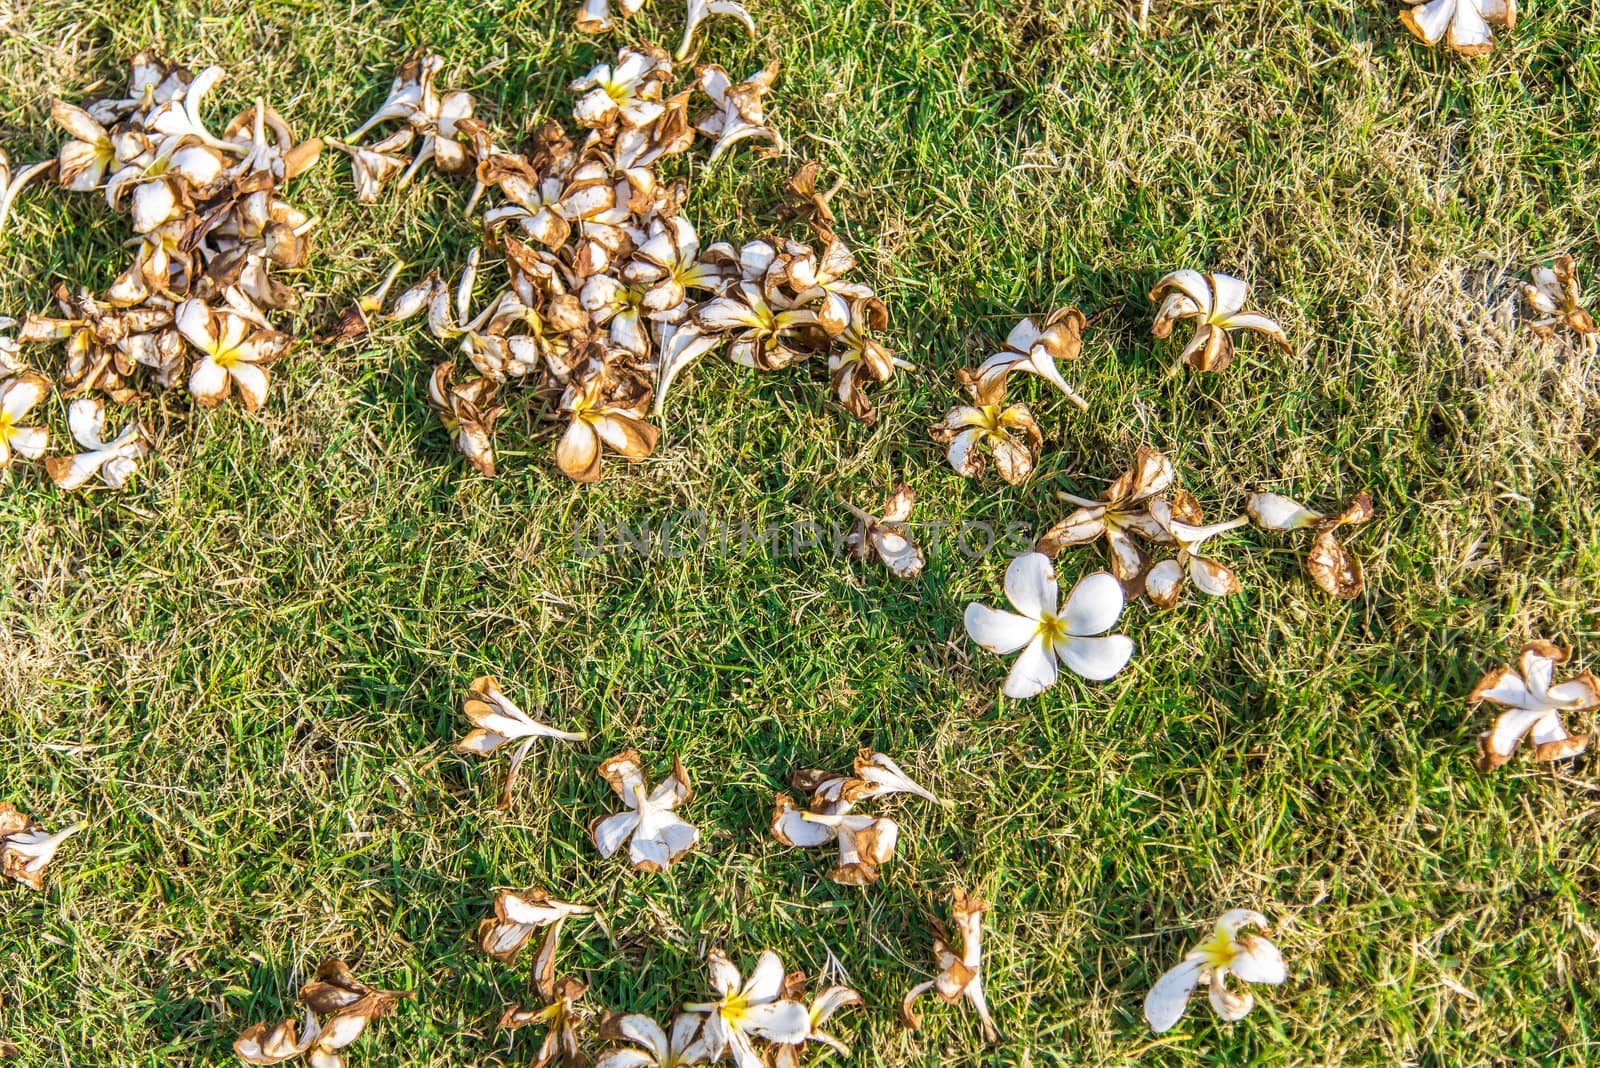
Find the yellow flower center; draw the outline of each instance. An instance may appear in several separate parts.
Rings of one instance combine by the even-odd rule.
[[[1038,634],[1043,637],[1046,645],[1053,645],[1067,636],[1064,624],[1060,617],[1047,611],[1041,614],[1038,629]]]
[[[1198,946],[1196,952],[1202,954],[1210,967],[1216,968],[1230,965],[1237,953],[1236,943],[1227,931],[1218,929],[1210,939]]]
[[[15,425],[15,421],[11,415],[3,411],[0,411],[0,442],[6,442],[16,435]]]

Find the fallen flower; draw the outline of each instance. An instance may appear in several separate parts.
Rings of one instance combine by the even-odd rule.
[[[601,476],[603,450],[607,446],[629,461],[638,462],[654,452],[660,429],[642,420],[640,413],[649,402],[621,403],[606,397],[609,376],[602,371],[590,375],[584,383],[571,383],[562,397],[561,411],[571,416],[571,421],[557,447],[557,462],[562,471],[577,482],[596,482]]]
[[[1043,330],[1030,318],[1023,319],[1007,336],[1005,349],[988,357],[978,368],[977,377],[981,383],[985,378],[1003,377],[1012,372],[1032,373],[1054,384],[1076,407],[1087,410],[1088,404],[1066,381],[1057,366],[1058,360],[1074,360],[1080,355],[1086,319],[1075,306],[1055,310],[1046,320]]]
[[[680,62],[686,61],[693,47],[693,40],[701,24],[709,17],[719,15],[733,17],[741,23],[752,38],[757,35],[754,21],[748,10],[733,0],[688,0],[684,33],[678,48],[673,57]]]
[[[628,808],[624,812],[596,818],[590,825],[591,838],[603,858],[609,858],[628,842],[631,863],[637,871],[662,872],[696,845],[700,836],[698,829],[678,817],[673,810],[688,801],[692,793],[688,777],[679,758],[674,760],[674,772],[651,792],[643,776],[637,751],[630,748],[606,760],[598,771]]]
[[[913,987],[902,999],[901,1014],[906,1025],[915,1031],[921,1029],[921,1016],[914,1010],[914,1003],[924,993],[933,989],[947,1004],[956,1004],[965,997],[979,1015],[985,1042],[991,1044],[999,1040],[1000,1033],[989,1011],[981,977],[981,938],[982,916],[991,907],[984,900],[968,897],[964,889],[958,885],[953,892],[953,914],[962,945],[959,955],[952,949],[946,929],[936,921],[934,925],[934,956],[941,973],[937,978]]]
[[[1218,919],[1213,936],[1190,952],[1179,965],[1163,975],[1147,995],[1144,1006],[1146,1020],[1153,1031],[1160,1034],[1175,1026],[1186,1010],[1190,994],[1198,984],[1209,983],[1209,999],[1220,1020],[1233,1023],[1248,1014],[1255,1001],[1248,988],[1239,994],[1227,989],[1226,978],[1231,973],[1244,983],[1282,984],[1288,976],[1279,949],[1260,935],[1239,933],[1244,926],[1268,930],[1267,919],[1259,913],[1248,910],[1231,910]]]
[[[585,741],[587,733],[560,731],[533,720],[502,691],[497,679],[491,676],[483,676],[473,680],[469,688],[471,695],[463,706],[464,714],[474,723],[474,728],[455,747],[455,752],[490,755],[507,743],[520,740],[521,744],[513,754],[502,793],[499,807],[503,809],[510,807],[510,792],[517,772],[538,737],[548,737],[568,741]]]
[[[775,127],[768,125],[764,116],[763,97],[772,89],[780,69],[779,62],[776,59],[741,83],[735,84],[727,72],[719,65],[708,65],[698,69],[700,87],[711,100],[715,108],[699,117],[694,129],[716,142],[709,158],[713,163],[738,141],[752,138],[763,138],[771,142],[768,154],[781,154],[785,143]]]
[[[886,306],[874,296],[852,302],[849,323],[835,340],[839,349],[828,354],[830,385],[845,409],[866,425],[873,425],[878,415],[866,395],[865,383],[887,381],[897,369],[915,370],[914,364],[896,356],[875,336],[886,329],[888,321]]]
[[[1263,333],[1278,343],[1285,351],[1292,352],[1293,347],[1276,321],[1262,314],[1242,311],[1250,289],[1242,280],[1226,274],[1179,270],[1160,278],[1150,295],[1151,300],[1161,300],[1162,294],[1170,292],[1161,306],[1151,332],[1155,338],[1167,338],[1176,320],[1194,318],[1199,324],[1192,340],[1180,354],[1179,361],[1199,371],[1222,371],[1232,362],[1235,346],[1228,331],[1242,329]]]
[[[46,428],[23,426],[21,422],[34,407],[44,398],[51,388],[50,382],[41,376],[29,373],[0,380],[0,472],[10,465],[14,453],[28,459],[38,459],[48,447],[48,432]]]
[[[676,1068],[709,1063],[714,1053],[706,1034],[708,1015],[698,1013],[681,1013],[672,1020],[670,1032],[665,1031],[650,1017],[639,1014],[624,1014],[611,1012],[603,1018],[599,1028],[600,1037],[607,1041],[632,1043],[636,1048],[613,1049],[602,1055],[594,1068]]]
[[[764,1059],[754,1049],[753,1040],[760,1039],[779,1045],[793,1045],[805,1041],[811,1030],[807,1007],[785,996],[786,976],[781,960],[771,950],[763,950],[747,982],[742,980],[739,970],[720,949],[712,948],[707,958],[713,984],[720,996],[718,1001],[685,1005],[686,1012],[709,1014],[706,1029],[708,1047],[714,1051],[713,1060],[727,1056],[739,1068],[764,1068]]]
[[[0,149],[0,232],[4,232],[4,227],[16,198],[24,187],[35,179],[49,172],[55,165],[56,161],[50,160],[24,165],[13,170],[5,152]]]
[[[609,32],[615,25],[611,10],[612,0],[583,0],[576,21],[576,27],[579,32],[593,34]],[[615,0],[618,10],[623,18],[631,17],[642,8],[644,0]]]
[[[865,886],[875,883],[879,877],[879,868],[891,858],[898,841],[898,824],[890,818],[847,813],[841,814],[805,811],[799,813],[799,820],[827,830],[838,845],[840,857],[838,865],[827,873],[827,878],[842,885]],[[775,815],[773,827],[776,834],[782,813]],[[779,795],[779,807],[789,800],[787,795]],[[799,844],[791,840],[786,844]]]
[[[1218,561],[1198,555],[1203,543],[1221,533],[1249,523],[1248,515],[1212,525],[1202,525],[1201,509],[1197,500],[1185,490],[1176,489],[1168,497],[1150,500],[1149,513],[1177,546],[1177,558],[1162,561],[1151,568],[1145,579],[1145,590],[1154,604],[1163,609],[1175,607],[1187,575],[1203,593],[1216,597],[1237,593],[1242,587],[1233,571]]]
[[[1247,511],[1252,521],[1261,529],[1274,532],[1312,529],[1315,534],[1307,559],[1307,569],[1319,587],[1331,596],[1341,599],[1353,599],[1365,588],[1361,565],[1336,536],[1340,527],[1366,524],[1376,515],[1370,495],[1363,490],[1352,497],[1340,513],[1331,517],[1310,510],[1290,498],[1274,493],[1253,493],[1247,499]]]
[[[72,825],[55,834],[50,834],[40,825],[9,803],[0,803],[0,875],[24,883],[36,891],[42,891],[46,871],[62,842],[83,829],[83,824]]]
[[[314,1023],[310,1013],[329,1015],[310,1038],[307,1060],[315,1068],[344,1068],[346,1063],[342,1051],[358,1039],[370,1021],[391,1014],[399,1001],[414,998],[414,992],[385,990],[371,987],[357,979],[342,959],[330,956],[319,965],[314,980],[302,988],[300,994],[308,1009],[308,1033]]]
[[[804,308],[778,309],[768,300],[761,287],[750,282],[743,282],[727,294],[699,305],[695,310],[696,321],[708,332],[729,332],[733,338],[728,357],[738,365],[764,371],[782,369],[811,355],[809,332],[821,328],[817,312]]]
[[[1469,695],[1469,702],[1489,701],[1506,707],[1489,730],[1479,736],[1477,766],[1485,774],[1507,763],[1525,737],[1532,735],[1535,760],[1551,761],[1579,755],[1587,749],[1590,734],[1570,734],[1562,721],[1562,713],[1600,709],[1600,680],[1587,671],[1563,682],[1553,683],[1554,668],[1570,659],[1569,650],[1542,639],[1525,645],[1520,656],[1520,674],[1506,664],[1486,674]]]
[[[1033,697],[1056,684],[1058,662],[1088,680],[1107,680],[1119,673],[1133,654],[1133,641],[1120,633],[1097,638],[1114,625],[1125,606],[1122,588],[1115,578],[1101,571],[1082,578],[1068,596],[1064,605],[1060,605],[1056,575],[1050,559],[1041,553],[1026,553],[1014,559],[1008,568],[1005,583],[1007,597],[1020,614],[1000,611],[973,602],[966,607],[965,624],[969,637],[986,650],[1003,656],[1022,649],[1008,676],[1003,692],[1014,700]]]
[[[676,377],[721,343],[720,337],[703,333],[693,322],[678,324],[662,324],[660,331],[660,353],[658,361],[659,368],[652,412],[658,419],[662,413],[666,395]]]
[[[265,1023],[252,1024],[233,1043],[234,1053],[244,1062],[251,1065],[275,1065],[304,1056],[320,1035],[320,1028],[314,1014],[306,1009],[304,1038],[299,1035],[298,1022],[292,1017],[270,1027]]]
[[[356,186],[356,202],[364,204],[376,203],[383,186],[404,170],[412,162],[411,157],[400,154],[414,141],[414,132],[408,127],[402,127],[372,145],[354,145],[329,138],[327,145],[350,156],[352,177]]]
[[[834,1013],[844,1007],[863,1005],[863,1000],[857,992],[843,985],[834,985],[821,992],[809,1005],[810,1032],[806,1037],[806,1042],[817,1042],[828,1046],[842,1057],[849,1057],[851,1047],[821,1029]],[[786,1044],[775,1047],[773,1058],[773,1068],[800,1068],[800,1058],[804,1044]]]
[[[1514,28],[1517,14],[1517,0],[1403,0],[1411,6],[1400,11],[1401,22],[1419,39],[1431,46],[1444,38],[1448,47],[1456,51],[1472,55],[1485,54],[1494,50],[1495,45],[1490,25],[1502,26],[1508,31]]]
[[[122,489],[137,469],[138,461],[149,453],[150,446],[139,420],[131,421],[119,436],[107,444],[103,439],[105,415],[104,403],[96,398],[82,398],[72,402],[68,414],[69,427],[75,441],[87,451],[70,457],[50,457],[45,460],[46,472],[59,488],[69,491],[78,489],[98,474],[107,487],[115,490]]]
[[[504,406],[493,403],[499,384],[491,379],[482,377],[457,385],[450,382],[455,366],[451,360],[435,367],[429,381],[429,406],[449,434],[457,449],[476,470],[488,477],[495,477],[495,454],[492,439],[495,423],[505,410]]]
[[[1089,543],[1103,536],[1109,547],[1112,574],[1133,590],[1144,574],[1148,559],[1132,535],[1137,534],[1148,542],[1169,543],[1172,535],[1155,520],[1150,511],[1151,502],[1171,487],[1175,478],[1173,464],[1159,450],[1141,445],[1136,451],[1132,465],[1109,486],[1103,500],[1097,501],[1062,493],[1064,498],[1079,506],[1077,510],[1052,526],[1039,540],[1036,549],[1054,558],[1062,548]]]
[[[914,493],[908,485],[900,483],[885,501],[882,517],[876,517],[846,502],[846,506],[856,518],[856,524],[847,538],[846,545],[851,555],[868,563],[879,560],[898,578],[913,579],[924,567],[924,556],[905,529],[915,498]]]
[[[575,1004],[587,991],[588,985],[567,977],[547,997],[548,1004],[544,1008],[524,1010],[519,1004],[510,1005],[502,1015],[498,1025],[501,1029],[511,1031],[536,1023],[544,1023],[548,1029],[532,1068],[546,1068],[551,1065],[559,1065],[563,1068],[582,1068],[587,1063],[577,1031],[578,1026],[587,1019],[587,1014]]]
[[[671,77],[671,61],[664,51],[649,45],[642,48],[624,48],[618,54],[617,63],[598,63],[584,76],[572,82],[568,89],[582,94],[574,110],[574,119],[582,126],[593,129],[606,127],[617,122],[635,128],[649,125],[663,114],[662,86]]]
[[[198,402],[207,407],[215,407],[229,397],[230,381],[236,385],[247,410],[256,411],[265,404],[270,375],[265,366],[285,355],[294,341],[290,336],[255,323],[236,311],[212,309],[199,299],[188,299],[177,307],[172,321],[179,333],[204,356],[191,371],[188,388]]]
[[[999,375],[982,383],[967,381],[975,403],[953,407],[929,432],[934,441],[948,444],[947,459],[956,473],[969,478],[980,477],[985,467],[984,448],[992,454],[997,472],[1011,485],[1019,485],[1027,479],[1042,448],[1043,437],[1029,408],[1021,403],[1003,406],[1005,377]]]
[[[811,161],[806,163],[791,177],[784,182],[784,190],[792,198],[791,202],[780,207],[777,215],[781,221],[804,221],[824,242],[832,238],[835,219],[830,202],[845,183],[841,176],[827,192],[819,191],[817,181],[821,168],[819,163]]]
[[[513,964],[536,930],[543,928],[546,932],[537,955],[533,972],[541,988],[554,981],[554,956],[562,925],[571,917],[592,914],[595,908],[553,899],[542,889],[534,889],[521,894],[502,891],[495,897],[495,917],[485,919],[480,923],[477,934],[479,944],[485,953],[502,963]]]
[[[1597,327],[1589,312],[1580,306],[1581,292],[1575,261],[1570,254],[1563,254],[1555,260],[1552,268],[1535,267],[1532,272],[1532,282],[1522,286],[1524,298],[1531,310],[1540,317],[1529,324],[1538,337],[1553,338],[1556,326],[1563,324],[1583,336],[1596,335]],[[4,210],[0,209],[0,220]]]

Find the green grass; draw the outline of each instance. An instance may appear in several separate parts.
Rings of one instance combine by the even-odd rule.
[[[86,818],[40,894],[0,889],[0,1029],[37,1065],[221,1065],[245,1023],[291,1013],[295,989],[324,954],[346,954],[365,978],[419,993],[360,1042],[352,1061],[370,1067],[527,1064],[533,1043],[493,1033],[502,1003],[527,998],[527,972],[489,962],[470,941],[497,888],[535,885],[602,907],[603,924],[570,927],[561,966],[594,983],[593,1004],[662,1014],[707,990],[702,951],[718,943],[743,964],[766,946],[815,976],[833,953],[869,1001],[839,1019],[860,1064],[1586,1064],[1600,1047],[1600,899],[1593,755],[1553,771],[1520,761],[1487,779],[1471,768],[1472,738],[1489,717],[1463,700],[1479,673],[1544,635],[1600,665],[1600,371],[1593,356],[1517,328],[1515,278],[1563,248],[1600,263],[1600,20],[1582,5],[1531,4],[1493,57],[1473,62],[1416,45],[1386,3],[1159,3],[1141,37],[1122,2],[1012,5],[995,0],[754,0],[759,42],[717,27],[703,56],[743,73],[776,54],[785,72],[769,107],[795,148],[847,180],[835,209],[893,313],[895,345],[921,369],[879,392],[883,419],[866,430],[828,404],[820,368],[758,377],[710,360],[679,385],[656,457],[579,489],[553,467],[554,428],[522,401],[503,422],[500,480],[470,474],[423,407],[432,338],[395,327],[332,351],[307,342],[281,368],[265,411],[195,411],[177,394],[145,405],[161,447],[128,496],[61,496],[32,468],[8,479],[0,520],[0,793],[53,826]],[[1046,525],[1063,513],[1055,490],[1096,491],[1143,441],[1167,450],[1211,516],[1238,513],[1248,487],[1275,488],[1323,505],[1369,487],[1381,516],[1352,540],[1370,584],[1355,603],[1330,603],[1302,575],[1302,544],[1242,531],[1221,543],[1246,592],[1162,615],[1131,605],[1121,625],[1139,644],[1131,670],[1106,686],[1069,681],[1030,704],[997,698],[1005,665],[970,646],[959,621],[967,601],[998,603],[1006,556],[938,551],[910,585],[825,551],[665,558],[578,552],[573,525],[659,519],[691,508],[754,522],[832,521],[908,479],[923,519]],[[0,12],[0,141],[18,160],[53,148],[48,98],[80,99],[140,47],[230,68],[215,115],[264,93],[303,133],[346,133],[383,98],[395,60],[415,43],[435,47],[501,130],[520,133],[571,107],[560,87],[615,44],[571,32],[575,2],[167,5],[34,0]],[[925,430],[953,399],[953,371],[983,356],[1016,319],[1068,302],[1098,317],[1070,380],[1092,403],[1087,415],[1029,382],[1048,446],[1036,478],[1020,489],[955,477]],[[317,331],[395,257],[454,270],[476,239],[461,184],[434,175],[370,210],[354,205],[344,161],[330,157],[292,196],[323,217],[301,334]],[[859,744],[882,747],[956,807],[897,800],[903,843],[880,885],[861,892],[825,882],[819,855],[784,851],[765,833],[772,795],[793,766],[845,766]],[[1218,1026],[1201,999],[1176,1031],[1153,1041],[1139,1016],[1143,994],[1224,907],[1272,915],[1292,976],[1239,1025]],[[1223,376],[1169,375],[1178,344],[1149,338],[1149,285],[1178,265],[1241,273],[1300,346],[1290,358],[1250,340]],[[597,862],[583,832],[612,802],[594,768],[631,744],[656,776],[680,753],[700,789],[688,812],[705,847],[663,878]],[[103,288],[121,268],[124,225],[92,198],[29,194],[1,243],[0,311],[44,310],[50,278]],[[971,1014],[930,1005],[921,1036],[900,1030],[893,1006],[932,970],[927,918],[945,915],[954,883],[991,898],[986,985],[1008,1042],[983,1052]],[[557,724],[587,726],[590,745],[542,747],[505,816],[494,810],[502,765],[453,756],[466,683],[487,671]],[[692,157],[690,214],[707,240],[768,232],[789,166],[740,152],[714,168]],[[681,7],[660,0],[620,36],[675,41]],[[1097,547],[1062,556],[1065,581],[1105,565]]]

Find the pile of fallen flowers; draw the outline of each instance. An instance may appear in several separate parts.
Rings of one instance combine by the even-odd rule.
[[[51,115],[67,136],[54,163],[20,169],[8,190],[7,204],[24,174],[35,179],[52,167],[63,190],[100,193],[111,210],[128,215],[134,257],[103,294],[74,289],[63,281],[53,287],[55,310],[0,322],[13,333],[0,341],[0,442],[0,468],[15,454],[43,461],[53,482],[70,491],[98,479],[109,488],[123,488],[151,447],[149,435],[135,415],[108,441],[106,403],[132,408],[152,391],[184,388],[201,406],[217,407],[235,393],[249,411],[267,402],[271,364],[288,353],[294,339],[273,325],[270,316],[298,309],[301,297],[279,275],[305,265],[312,218],[285,199],[280,189],[317,162],[321,141],[298,141],[281,115],[259,99],[214,132],[203,113],[206,97],[225,75],[219,66],[195,74],[143,52],[133,58],[125,93],[76,105],[56,100]],[[52,452],[40,404],[53,389],[69,400],[68,429],[81,452]]]
[[[497,143],[467,92],[437,88],[441,58],[420,50],[402,64],[383,107],[348,140],[329,143],[349,155],[360,200],[375,200],[388,182],[403,186],[429,158],[444,172],[474,175],[469,211],[481,201],[484,245],[473,252],[453,286],[436,271],[388,301],[395,274],[346,312],[333,336],[343,339],[364,334],[376,317],[397,322],[425,314],[430,332],[460,355],[437,364],[429,379],[429,403],[465,458],[486,476],[496,473],[494,433],[503,411],[502,390],[519,386],[565,426],[554,455],[562,472],[582,483],[600,479],[607,450],[635,462],[655,451],[664,401],[675,379],[706,354],[719,350],[739,366],[767,372],[826,357],[832,390],[849,413],[870,423],[876,415],[865,389],[904,366],[881,340],[888,312],[868,284],[850,279],[856,258],[835,232],[826,194],[816,192],[816,168],[805,168],[788,183],[798,202],[789,215],[808,221],[815,243],[776,237],[704,244],[687,210],[689,182],[662,178],[660,166],[706,138],[714,162],[742,142],[765,141],[774,155],[784,142],[765,116],[764,101],[779,73],[775,62],[738,83],[718,65],[700,66],[693,86],[679,86],[673,57],[649,44],[628,47],[572,83],[576,132],[548,121],[520,152]],[[504,266],[505,281],[479,297],[480,270]],[[357,138],[389,123],[395,131],[363,145]]]

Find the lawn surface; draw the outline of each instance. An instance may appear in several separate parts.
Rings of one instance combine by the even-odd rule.
[[[554,468],[555,426],[524,402],[502,421],[500,479],[471,474],[425,409],[425,373],[441,352],[424,330],[391,326],[337,349],[306,342],[280,367],[265,411],[197,411],[178,393],[145,404],[162,445],[130,494],[62,496],[26,464],[6,482],[0,520],[0,793],[53,827],[84,818],[41,894],[0,888],[0,1028],[35,1065],[224,1065],[244,1024],[293,1013],[295,990],[325,954],[346,954],[365,978],[420,994],[360,1041],[352,1063],[372,1067],[528,1064],[538,1039],[494,1033],[503,1003],[529,999],[527,972],[488,961],[470,937],[498,887],[538,886],[601,907],[604,923],[568,926],[562,969],[594,983],[593,1004],[662,1014],[709,991],[702,953],[718,943],[743,964],[767,946],[815,977],[834,956],[870,1003],[838,1018],[860,1064],[1582,1064],[1600,1056],[1596,758],[1477,774],[1472,739],[1491,717],[1464,700],[1479,675],[1537,635],[1575,645],[1577,666],[1600,666],[1600,377],[1594,356],[1519,328],[1515,278],[1564,249],[1600,265],[1600,22],[1587,5],[1532,3],[1492,57],[1472,61],[1417,45],[1386,3],[1157,3],[1142,35],[1121,3],[1007,4],[992,0],[752,0],[759,40],[715,27],[701,58],[746,72],[777,55],[785,73],[767,109],[793,143],[790,160],[687,157],[691,216],[707,241],[771,231],[780,180],[803,157],[846,179],[834,207],[892,313],[894,343],[920,370],[876,392],[883,418],[868,430],[838,411],[816,366],[759,377],[714,359],[680,379],[656,457],[578,488]],[[1131,668],[1108,685],[1068,681],[1028,704],[998,697],[1006,666],[966,640],[963,605],[1002,602],[1003,549],[968,557],[946,538],[909,585],[822,547],[656,555],[588,548],[572,531],[700,512],[735,525],[840,521],[845,500],[874,506],[898,478],[916,487],[920,519],[1043,528],[1067,509],[1056,490],[1095,495],[1144,441],[1167,451],[1211,517],[1239,514],[1247,489],[1273,488],[1325,507],[1370,488],[1380,519],[1352,538],[1370,586],[1354,603],[1330,602],[1302,574],[1303,542],[1242,530],[1217,543],[1246,590],[1162,614],[1131,604],[1119,627],[1139,645]],[[49,98],[84,99],[140,47],[231,71],[208,114],[223,117],[263,93],[304,133],[345,134],[381,102],[397,58],[426,43],[502,132],[519,133],[571,108],[563,86],[619,41],[577,36],[571,2],[170,5],[25,0],[0,9],[0,141],[17,161],[54,151]],[[1024,381],[1048,440],[1036,478],[1019,489],[956,477],[925,430],[954,399],[953,372],[990,352],[1017,317],[1073,302],[1095,318],[1083,359],[1065,370],[1091,410]],[[476,239],[462,183],[433,174],[371,209],[355,205],[345,161],[330,153],[290,198],[323,217],[300,334],[318,332],[395,259],[454,272]],[[834,886],[820,854],[783,850],[765,831],[773,794],[794,766],[845,767],[860,744],[885,750],[954,806],[895,798],[902,845],[876,888]],[[1139,1014],[1144,991],[1230,906],[1271,915],[1291,973],[1241,1025],[1219,1026],[1201,998],[1177,1030],[1155,1040]],[[93,197],[30,193],[1,241],[0,312],[46,311],[50,278],[103,289],[123,266],[125,224]],[[1240,273],[1299,346],[1289,357],[1252,338],[1224,375],[1169,374],[1180,341],[1149,338],[1151,283],[1180,265]],[[657,777],[681,754],[699,790],[687,812],[705,847],[661,878],[597,861],[584,828],[613,801],[594,768],[630,744]],[[1007,1042],[984,1052],[971,1013],[930,1003],[920,1036],[897,1026],[899,994],[933,974],[928,918],[945,916],[956,883],[992,900],[985,979]],[[504,763],[452,755],[466,683],[484,672],[589,745],[541,745],[506,815],[494,809]],[[675,43],[682,6],[660,0],[619,35]],[[1061,556],[1063,584],[1106,565],[1099,545]]]

